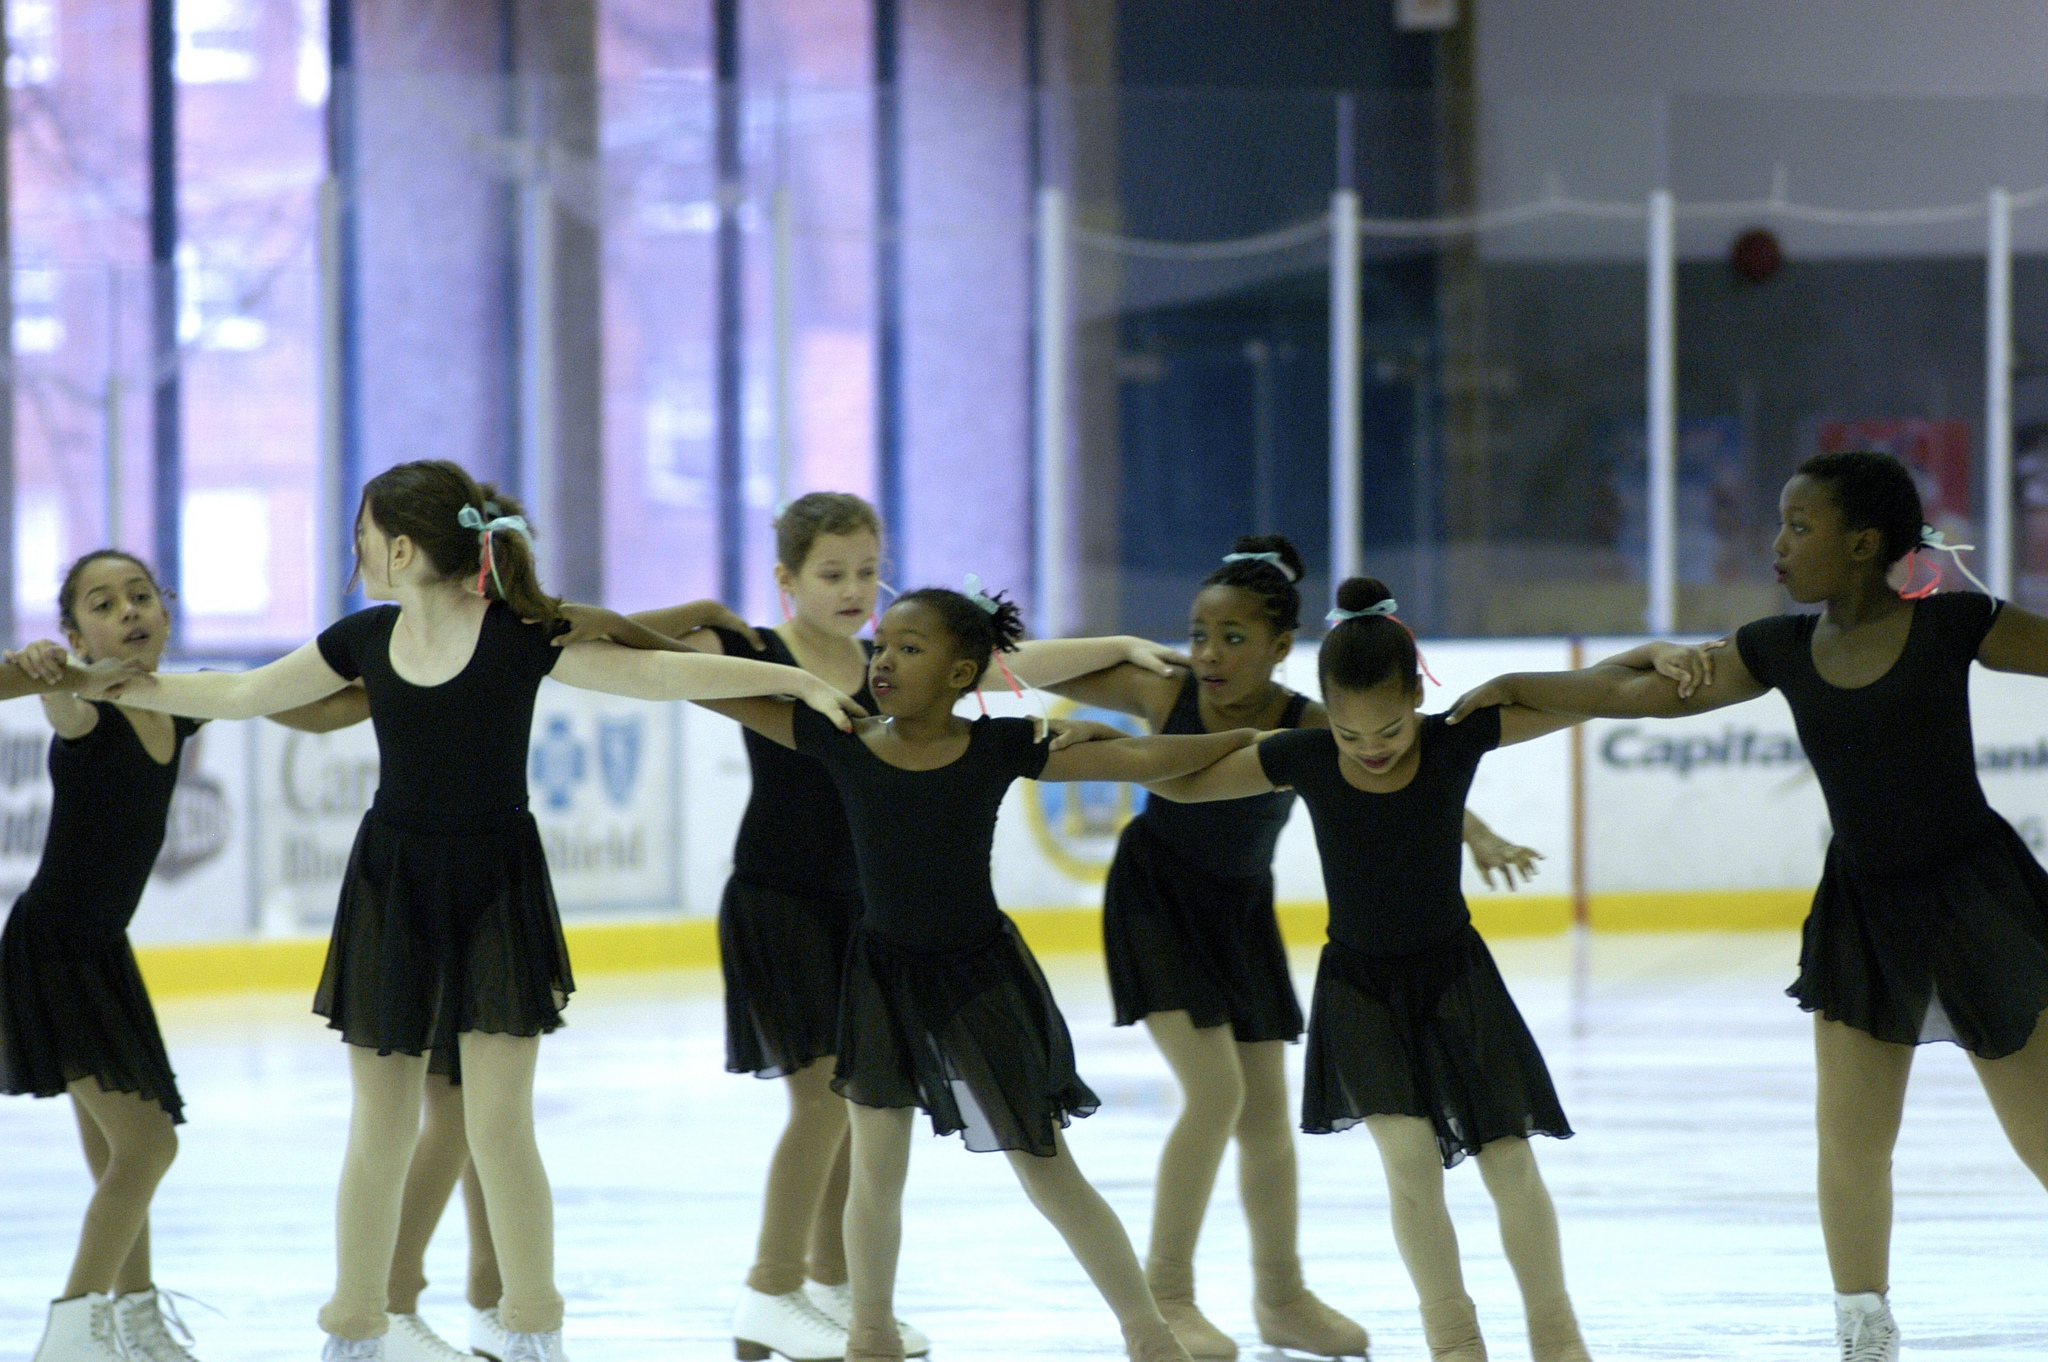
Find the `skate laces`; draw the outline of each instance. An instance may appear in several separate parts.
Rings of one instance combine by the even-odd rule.
[[[95,1341],[105,1344],[118,1355],[126,1356],[126,1351],[119,1338],[119,1327],[114,1299],[109,1297],[93,1303],[90,1313],[90,1330]]]
[[[1897,1327],[1887,1307],[1873,1311],[1855,1311],[1845,1315],[1840,1332],[1840,1362],[1891,1362],[1890,1346],[1897,1336]]]
[[[432,1329],[418,1313],[392,1316],[396,1325],[403,1328],[417,1343],[435,1355],[451,1359],[461,1358],[466,1359],[473,1356],[459,1349]]]

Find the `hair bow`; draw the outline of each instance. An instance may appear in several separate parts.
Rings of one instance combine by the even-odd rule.
[[[1290,584],[1298,580],[1297,574],[1283,559],[1279,553],[1273,551],[1255,552],[1235,552],[1224,555],[1222,562],[1255,561],[1268,563],[1277,568]]]
[[[1952,544],[1947,541],[1943,532],[1929,525],[1923,524],[1918,545],[1910,552],[1907,585],[1898,592],[1903,599],[1918,600],[1933,594],[1942,583],[1943,575],[1940,565],[1930,562],[1931,579],[1922,586],[1912,587],[1913,565],[1918,559],[1910,556],[1924,550],[1948,554],[1956,567],[1973,584],[1987,595],[1992,594],[1989,587],[1973,573],[1960,557],[1961,552],[1976,552],[1976,546],[1967,544]]]
[[[984,593],[982,580],[976,573],[968,573],[964,579],[963,592],[967,599],[984,612],[994,616],[1000,608],[999,603],[990,596]]]
[[[1370,617],[1393,617],[1398,609],[1398,602],[1392,598],[1388,598],[1364,609],[1355,611],[1335,607],[1325,615],[1325,622],[1333,625],[1354,619]]]
[[[486,501],[482,510],[467,503],[459,510],[457,520],[460,527],[476,530],[479,536],[481,562],[476,587],[479,596],[484,594],[484,583],[487,576],[496,587],[500,599],[504,598],[504,588],[496,567],[492,537],[495,532],[513,532],[531,544],[531,533],[527,522],[523,516],[498,516],[496,503]]]

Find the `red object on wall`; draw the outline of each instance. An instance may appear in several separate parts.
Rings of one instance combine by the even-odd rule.
[[[1946,530],[1973,522],[1969,423],[1959,419],[1904,418],[1824,421],[1817,425],[1815,451],[1825,453],[1860,449],[1892,454],[1914,472],[1929,523]]]

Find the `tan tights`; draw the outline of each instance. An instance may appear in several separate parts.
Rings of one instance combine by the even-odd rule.
[[[154,1192],[173,1161],[179,1145],[172,1120],[159,1103],[130,1093],[102,1091],[96,1079],[88,1077],[68,1084],[87,1161],[95,1183],[63,1298],[70,1299],[91,1292],[122,1294],[146,1290],[152,1285],[148,1215]]]
[[[499,1310],[506,1327],[513,1332],[544,1332],[560,1328],[563,1306],[553,1281],[552,1198],[533,1133],[532,1088],[539,1038],[471,1033],[460,1035],[464,1122],[505,1287]],[[386,1332],[385,1309],[406,1184],[420,1130],[426,1059],[349,1047],[354,1099],[337,1207],[338,1270],[336,1292],[320,1313],[321,1328],[346,1339],[366,1339]]]
[[[1373,1116],[1366,1122],[1378,1145],[1387,1179],[1395,1240],[1418,1294],[1435,1355],[1484,1357],[1463,1281],[1456,1234],[1445,1203],[1442,1157],[1431,1122],[1412,1116]],[[1517,1137],[1490,1141],[1477,1155],[1480,1172],[1495,1206],[1504,1250],[1520,1289],[1529,1325],[1532,1357],[1538,1362],[1584,1356],[1565,1285],[1556,1215],[1527,1140]],[[1469,1327],[1469,1342],[1459,1335]]]
[[[1304,1289],[1297,1242],[1298,1200],[1296,1160],[1281,1042],[1237,1043],[1228,1024],[1197,1029],[1185,1010],[1150,1014],[1144,1022],[1182,1088],[1184,1106],[1162,1150],[1157,1177],[1149,1256],[1155,1277],[1192,1280],[1192,1260],[1225,1148],[1233,1136],[1237,1142],[1240,1199],[1248,1226],[1259,1300],[1269,1305],[1284,1305],[1299,1297]]]
[[[1892,1163],[1915,1046],[1886,1043],[1848,1025],[1816,1017],[1818,1180],[1821,1221],[1835,1289],[1844,1294],[1888,1291],[1892,1218]],[[2048,1186],[2048,1025],[2038,1025],[2028,1043],[2017,1053],[1995,1060],[1972,1059],[1978,1076],[2013,1148],[2027,1168]]]
[[[844,1231],[853,1297],[853,1335],[848,1356],[902,1356],[893,1323],[893,1297],[901,1237],[901,1205],[908,1167],[914,1110],[850,1106],[851,1172]],[[1008,1158],[1032,1204],[1052,1223],[1127,1332],[1171,1343],[1171,1334],[1158,1311],[1128,1237],[1117,1215],[1084,1177],[1063,1141],[1057,1137],[1058,1150],[1051,1158],[1011,1151]]]
[[[849,1174],[848,1103],[830,1088],[836,1061],[829,1056],[818,1059],[785,1079],[790,1103],[789,1118],[770,1162],[755,1262],[746,1277],[749,1288],[772,1296],[800,1290],[807,1276],[833,1286],[848,1281],[843,1233]]]
[[[418,1299],[427,1284],[424,1262],[427,1247],[458,1181],[462,1188],[466,1215],[469,1265],[466,1298],[473,1308],[486,1309],[499,1305],[503,1291],[480,1182],[469,1156],[461,1089],[441,1075],[428,1074],[424,1087],[424,1118],[406,1179],[394,1254],[388,1284],[388,1310],[397,1314],[417,1313]]]

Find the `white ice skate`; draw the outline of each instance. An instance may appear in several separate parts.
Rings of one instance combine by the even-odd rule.
[[[469,1353],[489,1359],[493,1362],[503,1362],[510,1346],[510,1333],[506,1328],[496,1306],[479,1309],[472,1308],[468,1335]]]
[[[462,1351],[437,1333],[416,1313],[399,1314],[387,1312],[389,1327],[385,1338],[385,1362],[473,1362],[472,1354]]]
[[[735,1357],[742,1362],[763,1362],[775,1355],[792,1362],[833,1362],[846,1356],[847,1328],[833,1320],[802,1290],[772,1296],[743,1285],[733,1324]]]
[[[154,1288],[113,1297],[120,1343],[132,1362],[198,1362],[189,1350],[194,1338],[169,1301]]]
[[[850,1329],[853,1313],[851,1283],[831,1285],[808,1280],[804,1290],[820,1311],[843,1329]],[[897,1318],[895,1322],[902,1339],[906,1357],[921,1357],[930,1353],[930,1340],[918,1329]]]
[[[52,1302],[44,1334],[35,1352],[33,1362],[128,1362],[121,1344],[113,1297],[98,1293],[87,1293],[67,1300]]]
[[[507,1332],[508,1344],[502,1362],[567,1362],[561,1329],[551,1331],[522,1333]]]
[[[329,1333],[323,1346],[321,1362],[383,1362],[385,1340],[383,1336],[357,1340],[345,1339]]]
[[[1900,1348],[1899,1331],[1884,1298],[1875,1292],[1845,1295],[1838,1294],[1836,1299],[1837,1335],[1840,1362],[1897,1362]]]

